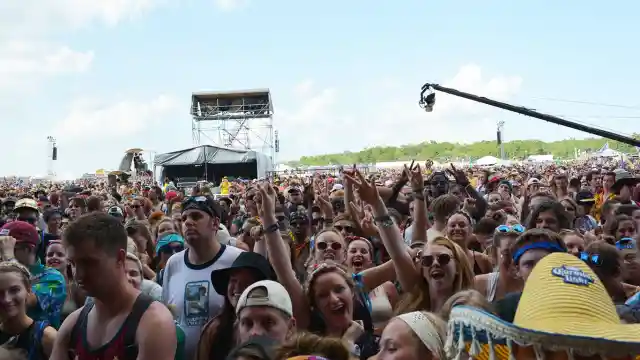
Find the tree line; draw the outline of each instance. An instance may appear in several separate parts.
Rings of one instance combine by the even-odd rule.
[[[316,166],[344,164],[365,164],[396,161],[411,160],[415,159],[420,160],[432,159],[438,161],[473,161],[488,155],[499,157],[500,149],[496,141],[483,141],[467,144],[429,141],[418,144],[411,144],[399,146],[380,146],[368,148],[357,152],[348,152],[310,156],[303,156],[299,160],[287,162],[288,166],[296,167],[301,166]],[[572,139],[550,142],[535,140],[516,140],[503,143],[507,158],[514,160],[522,160],[531,155],[553,154],[556,159],[573,159],[576,152],[591,152],[596,151],[608,143],[610,148],[625,153],[634,153],[638,151],[632,146],[601,138],[589,138],[585,139]],[[640,134],[633,134],[634,138],[640,138]]]

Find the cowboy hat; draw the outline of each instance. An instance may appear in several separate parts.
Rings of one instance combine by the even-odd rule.
[[[449,337],[445,347],[450,357],[459,357],[465,353],[476,359],[493,359],[544,358],[544,353],[565,351],[569,359],[574,358],[574,354],[615,358],[627,358],[640,355],[640,324],[622,324],[617,314],[616,309],[603,284],[586,263],[574,256],[564,253],[554,253],[544,257],[534,268],[525,285],[513,324],[509,323],[485,311],[467,306],[458,306],[452,309],[449,320]]]

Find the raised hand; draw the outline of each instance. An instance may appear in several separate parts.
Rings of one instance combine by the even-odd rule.
[[[412,169],[411,169],[404,165],[404,171],[408,174],[408,178],[411,185],[412,191],[417,192],[421,192],[424,187],[424,180],[421,169],[419,164]]]
[[[450,165],[451,169],[447,169],[447,172],[453,176],[457,184],[461,186],[465,187],[469,185],[469,181],[466,175],[462,170],[458,169],[451,163]]]
[[[360,171],[356,170],[354,176],[350,176],[345,173],[345,179],[348,183],[353,185],[359,196],[361,200],[367,203],[372,205],[377,203],[380,199],[380,197],[376,186],[366,180]]]
[[[266,217],[275,216],[276,192],[270,184],[265,182],[265,183],[258,184],[259,195],[256,199],[256,204],[257,202],[259,216],[264,220]]]

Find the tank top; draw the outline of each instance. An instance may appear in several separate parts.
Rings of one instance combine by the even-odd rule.
[[[70,359],[77,360],[136,360],[138,353],[138,347],[136,343],[136,333],[139,322],[147,309],[154,301],[148,296],[141,293],[137,298],[130,313],[125,320],[116,334],[110,341],[96,349],[90,349],[87,340],[87,331],[88,317],[89,313],[95,304],[92,303],[85,305],[80,313],[71,333],[69,348],[70,350]]]
[[[44,330],[49,324],[45,321],[34,321],[30,326],[18,334],[9,334],[0,330],[0,344],[3,348],[21,350],[26,354],[28,360],[42,360],[47,359],[47,357],[44,353],[41,342],[43,336]]]

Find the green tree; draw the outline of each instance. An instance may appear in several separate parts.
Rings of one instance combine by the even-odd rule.
[[[291,161],[286,164],[293,167],[303,166],[319,166],[335,164],[371,163],[410,160],[424,160],[429,159],[441,161],[449,161],[454,160],[463,161],[474,160],[487,155],[499,156],[499,148],[495,141],[484,141],[468,144],[429,141],[418,144],[410,144],[397,147],[387,146],[371,147],[358,152],[348,152],[311,156],[303,156],[297,161]],[[627,153],[637,151],[632,146],[601,138],[588,138],[586,139],[570,139],[552,142],[545,142],[537,140],[517,140],[504,143],[505,151],[511,159],[520,160],[530,155],[553,154],[555,158],[566,159],[572,158],[576,149],[583,151],[594,151],[600,148],[607,142],[612,149]],[[640,134],[633,134],[634,138],[640,138]]]

